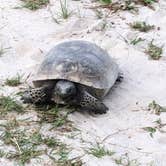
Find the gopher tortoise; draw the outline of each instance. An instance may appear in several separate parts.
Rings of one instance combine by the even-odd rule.
[[[32,88],[25,91],[22,97],[24,103],[31,103],[38,104],[46,103],[52,101],[58,104],[72,105],[77,106],[83,109],[91,111],[101,114],[106,112],[108,109],[102,101],[103,98],[109,91],[119,77],[119,72],[117,64],[113,60],[108,54],[107,52],[95,44],[87,41],[77,40],[70,41],[66,41],[56,45],[45,57],[38,70],[36,77],[33,81],[35,88]]]

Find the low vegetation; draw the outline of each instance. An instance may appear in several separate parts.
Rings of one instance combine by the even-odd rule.
[[[15,76],[11,78],[7,78],[5,82],[5,85],[12,86],[12,87],[20,85],[21,83],[22,75],[21,77],[18,73],[17,76]]]
[[[22,0],[24,3],[23,7],[27,8],[31,10],[36,10],[42,8],[42,7],[47,5],[49,2],[49,0]]]
[[[12,97],[8,96],[0,96],[0,114],[4,114],[5,113],[14,111],[20,113],[24,112],[23,111],[23,106],[17,102]]]
[[[153,139],[153,134],[157,131],[155,127],[144,127],[143,130],[147,131],[150,135]]]
[[[156,115],[160,115],[162,112],[166,112],[166,107],[160,105],[155,101],[153,100],[150,104],[149,102],[148,109],[148,110],[153,111]]]
[[[93,147],[89,148],[88,153],[89,154],[90,154],[98,158],[102,158],[104,156],[113,156],[111,155],[115,154],[115,152],[108,150],[103,146],[102,146],[99,144],[95,145]]]
[[[154,29],[154,25],[150,25],[143,21],[144,22],[139,21],[135,21],[137,22],[134,22],[130,24],[131,28],[132,28],[141,32],[147,32],[153,29]]]
[[[137,38],[137,37],[131,41],[130,44],[135,45],[145,40],[146,39],[144,39],[140,37]]]
[[[61,9],[60,13],[60,17],[64,19],[67,19],[70,15],[71,17],[71,13],[73,12],[69,11],[67,3],[67,0],[60,0],[60,8],[61,6],[60,10]]]
[[[0,156],[8,159],[17,161],[18,164],[23,165],[26,163],[31,162],[29,161],[33,158],[39,158],[43,155],[46,155],[52,160],[59,166],[81,166],[82,162],[80,158],[78,157],[71,159],[69,158],[69,154],[70,150],[67,145],[63,143],[59,140],[55,138],[51,137],[47,137],[43,136],[40,132],[40,128],[33,130],[33,131],[29,128],[28,130],[28,125],[30,126],[28,121],[18,120],[16,118],[12,118],[5,123],[0,125],[0,130],[1,128],[2,133],[0,136],[1,142],[2,140],[4,144],[9,146],[9,145],[14,147],[16,149],[13,151],[1,150],[0,152]],[[24,126],[23,128],[23,122],[26,127]]]
[[[146,5],[151,5],[156,2],[158,2],[158,0],[140,0],[140,2],[144,3]]]
[[[145,52],[149,55],[151,59],[155,60],[159,60],[162,56],[163,50],[163,46],[158,46],[153,43],[153,39],[148,45],[148,47],[146,51]]]
[[[142,6],[146,6],[154,10],[154,8],[153,4],[158,2],[158,0],[130,0],[120,1],[112,2],[112,0],[99,0],[100,4],[101,5],[97,5],[93,7],[91,7],[89,8],[96,9],[101,8],[105,8],[109,10],[114,13],[118,11],[123,11],[125,10],[133,12],[137,12],[139,11],[139,7]]]
[[[69,119],[68,121],[68,116],[71,111],[71,110],[68,109],[62,108],[66,110],[65,111],[61,111],[63,110],[57,106],[56,107],[53,103],[53,105],[45,106],[38,106],[34,109],[38,112],[38,116],[40,120],[39,121],[40,124],[46,123],[50,123],[52,125],[52,129],[57,128],[64,128],[64,130],[68,131],[72,131],[73,128],[72,123]]]
[[[5,50],[1,44],[0,49],[0,58],[5,52]]]
[[[123,155],[118,158],[114,159],[114,160],[117,165],[124,166],[141,166],[141,165],[137,159],[130,159],[127,153]]]

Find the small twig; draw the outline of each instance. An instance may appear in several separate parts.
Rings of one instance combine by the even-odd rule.
[[[126,129],[122,129],[115,132],[111,134],[110,134],[104,138],[102,139],[101,143],[102,143],[108,139],[109,137],[119,134],[119,133],[130,129],[128,128]]]

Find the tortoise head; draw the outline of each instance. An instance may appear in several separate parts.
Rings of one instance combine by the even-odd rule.
[[[56,83],[55,88],[55,93],[63,99],[68,99],[66,98],[73,97],[76,93],[76,87],[74,83],[70,81],[64,80],[60,80]]]

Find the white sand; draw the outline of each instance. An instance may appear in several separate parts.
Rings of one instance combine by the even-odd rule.
[[[127,11],[114,14],[107,18],[102,20],[96,19],[94,11],[82,7],[91,5],[91,1],[69,1],[69,8],[74,11],[73,15],[67,20],[60,19],[60,24],[55,23],[50,14],[50,10],[55,14],[59,9],[59,1],[52,0],[49,7],[38,10],[34,12],[27,9],[14,9],[14,7],[22,5],[19,0],[0,0],[0,43],[3,48],[9,48],[0,58],[0,78],[2,82],[10,76],[14,76],[18,73],[22,73],[25,77],[31,73],[32,74],[28,82],[31,82],[33,73],[42,59],[44,54],[60,40],[73,38],[91,40],[107,50],[117,61],[124,76],[123,82],[114,87],[104,101],[110,109],[108,113],[104,115],[99,115],[93,116],[86,113],[75,112],[69,117],[81,131],[81,135],[76,139],[71,140],[62,136],[62,138],[72,145],[76,155],[83,154],[85,148],[89,147],[89,142],[100,142],[107,137],[103,142],[106,147],[116,152],[115,156],[109,157],[105,157],[99,159],[91,155],[84,155],[83,160],[87,166],[112,166],[116,165],[113,159],[118,159],[127,152],[130,160],[137,159],[141,166],[166,166],[166,134],[159,132],[154,133],[154,138],[150,137],[149,133],[141,129],[143,127],[154,126],[157,119],[161,118],[162,122],[166,123],[166,114],[163,113],[159,116],[146,111],[148,104],[153,100],[162,105],[166,105],[166,67],[165,58],[158,61],[150,60],[144,52],[148,42],[152,39],[158,44],[161,45],[166,43],[166,1],[162,0],[155,6],[156,10],[154,11],[146,7],[140,7],[138,16]],[[140,33],[131,29],[127,24],[137,20],[142,20],[161,28],[159,30],[155,29],[147,33]],[[136,46],[125,43],[124,38],[130,40],[137,36],[147,39]],[[5,94],[14,93],[18,88],[5,87],[0,90]],[[13,165],[13,163],[8,162],[4,159],[0,159],[0,165]],[[106,21],[107,25],[105,30],[101,31],[101,26]],[[47,158],[38,165],[43,165],[47,162]],[[83,138],[86,142],[81,141]],[[163,55],[165,56],[165,48]]]

